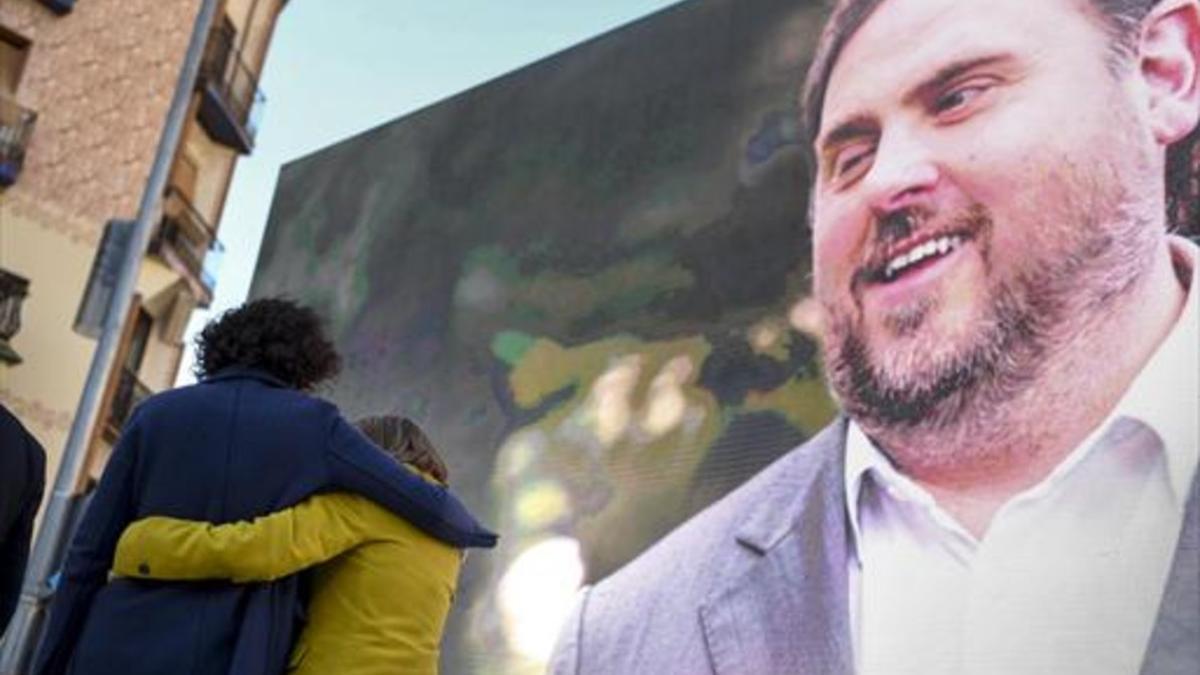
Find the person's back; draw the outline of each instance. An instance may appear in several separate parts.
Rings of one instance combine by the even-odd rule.
[[[436,673],[444,623],[453,599],[463,552],[428,536],[386,510],[357,495],[339,494],[330,496],[342,500],[342,507],[371,532],[374,539],[314,569],[308,621],[293,653],[293,675],[319,675],[330,673],[345,675],[376,675]]]
[[[144,403],[128,432],[137,446],[133,466],[123,467],[140,489],[121,494],[127,522],[152,514],[223,522],[245,519],[292,504],[322,487],[322,471],[312,465],[322,456],[338,413],[331,405],[270,383],[260,376],[244,373],[160,395]],[[73,671],[136,673],[226,673],[229,668],[248,594],[255,588],[215,582],[198,587],[119,579],[102,587],[97,593],[75,651]],[[79,537],[88,542],[109,534],[84,520]],[[107,570],[110,561],[96,560]]]
[[[417,675],[437,674],[441,637],[452,601],[464,552],[419,530],[410,523],[357,494],[342,492],[317,494],[295,506],[249,521],[219,524],[159,516],[148,517],[130,525],[121,536],[114,556],[113,573],[125,577],[179,581],[226,579],[240,584],[275,580],[314,566],[308,622],[293,651],[289,673],[373,675],[400,672]],[[360,419],[358,427],[399,465],[403,465],[432,484],[444,485],[449,472],[430,441],[415,424],[394,415]]]
[[[437,675],[441,638],[454,596],[465,552],[427,535],[403,519],[360,496],[347,493],[331,493],[317,497],[291,511],[322,509],[328,516],[323,519],[296,517],[293,529],[322,530],[333,554],[338,546],[362,541],[346,552],[313,569],[308,619],[293,651],[289,675],[317,675],[336,672],[342,675]],[[445,485],[449,471],[426,434],[408,419],[387,415],[360,419],[355,425],[397,462],[418,473],[429,482]],[[339,529],[343,543],[329,533]],[[277,561],[288,556],[275,554]]]
[[[209,520],[218,523],[247,519],[296,504],[309,495],[329,488],[361,493],[402,514],[424,530],[460,546],[492,545],[496,537],[478,526],[454,496],[400,469],[339,415],[335,407],[302,392],[336,371],[337,356],[322,334],[315,314],[285,301],[262,300],[225,315],[202,333],[198,361],[205,366],[203,383],[153,396],[138,407],[118,442],[70,550],[50,612],[49,623],[32,672],[38,675],[69,673],[137,675],[260,673],[281,670],[292,642],[299,583],[294,577],[268,584],[237,586],[229,583],[175,584],[107,578],[119,535],[131,521],[153,515]]]
[[[0,405],[0,634],[2,634],[17,604],[29,551],[34,519],[43,494],[45,454],[39,443],[7,409]]]

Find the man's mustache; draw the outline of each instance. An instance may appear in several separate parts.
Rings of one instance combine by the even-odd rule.
[[[872,243],[865,260],[854,273],[852,280],[852,290],[856,290],[866,283],[881,283],[886,281],[886,271],[889,261],[902,251],[922,242],[955,235],[965,241],[975,239],[992,225],[991,215],[982,205],[973,204],[947,218],[940,218],[936,211],[922,205],[893,210],[874,217],[871,226]]]

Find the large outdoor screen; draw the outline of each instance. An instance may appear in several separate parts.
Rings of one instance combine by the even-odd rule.
[[[469,558],[442,653],[447,673],[541,673],[577,587],[606,577],[689,517],[822,428],[837,411],[821,372],[818,312],[810,296],[809,175],[801,145],[799,92],[825,13],[820,3],[789,0],[697,0],[680,5],[292,163],[281,172],[251,296],[286,295],[313,306],[328,318],[345,366],[336,383],[318,392],[339,404],[347,418],[396,411],[422,424],[449,462],[452,486],[502,538],[498,548]]]

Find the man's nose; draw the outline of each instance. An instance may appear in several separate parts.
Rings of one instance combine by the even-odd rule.
[[[869,207],[875,214],[887,214],[928,203],[941,178],[941,172],[932,149],[914,133],[903,129],[896,129],[881,135],[871,168],[863,180]]]

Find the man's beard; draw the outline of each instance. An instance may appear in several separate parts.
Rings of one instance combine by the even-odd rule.
[[[971,345],[923,364],[915,363],[919,358],[908,359],[915,373],[896,374],[878,367],[872,361],[860,326],[844,320],[841,326],[832,326],[829,375],[848,413],[867,428],[921,427],[927,430],[943,429],[954,425],[968,409],[1000,404],[1022,391],[1035,376],[1037,366],[1050,340],[1047,327],[1057,306],[1053,299],[1031,291],[1031,283],[1019,282],[1020,291],[1006,285],[996,289],[988,310],[990,316],[977,327]],[[896,320],[905,325],[895,327],[908,334],[917,331],[937,305],[924,304]]]
[[[940,307],[940,297],[931,297],[884,319],[885,328],[894,336],[910,340],[891,355],[873,354],[867,341],[861,307],[857,318],[826,305],[827,317],[826,352],[828,375],[847,412],[870,431],[942,432],[953,428],[962,433],[977,433],[1008,402],[1029,389],[1045,369],[1048,354],[1056,353],[1138,275],[1130,270],[1138,265],[1138,222],[1105,229],[1089,217],[1081,220],[1064,246],[1029,258],[1011,277],[989,285],[982,314],[956,347],[946,351],[936,344],[920,345],[920,334]],[[988,210],[975,204],[954,217],[960,228],[973,232],[972,243],[979,248],[986,272],[992,265],[989,243],[995,225]]]

